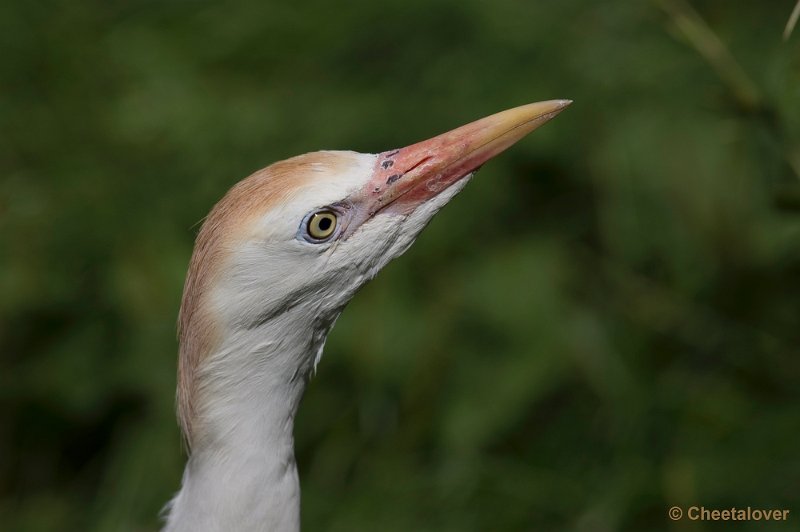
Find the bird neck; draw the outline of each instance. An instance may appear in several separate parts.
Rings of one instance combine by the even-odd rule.
[[[201,418],[194,436],[194,445],[183,476],[182,488],[170,505],[166,531],[278,530],[287,531],[299,530],[300,492],[293,446],[294,419],[309,375],[321,352],[326,337],[335,320],[307,319],[299,308],[254,326],[229,332],[223,344],[212,356],[202,377]]]

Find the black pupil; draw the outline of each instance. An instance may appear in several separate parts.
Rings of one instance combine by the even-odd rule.
[[[332,221],[330,217],[326,216],[322,216],[318,223],[318,226],[320,230],[324,232],[330,229],[332,224]]]

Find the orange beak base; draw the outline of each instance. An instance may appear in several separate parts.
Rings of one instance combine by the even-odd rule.
[[[502,152],[528,134],[553,118],[572,102],[568,100],[551,100],[521,106],[497,113],[424,141],[400,149],[383,152],[378,155],[373,177],[363,193],[368,199],[368,218],[385,209],[407,215],[418,206],[476,170],[487,161]]]

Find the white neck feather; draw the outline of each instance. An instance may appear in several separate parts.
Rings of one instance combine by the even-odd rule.
[[[293,430],[294,418],[308,378],[321,353],[327,334],[341,311],[357,290],[391,260],[403,253],[436,212],[464,187],[469,175],[406,215],[382,215],[361,226],[341,248],[335,245],[305,268],[297,268],[305,250],[302,243],[293,244],[261,238],[243,243],[231,256],[225,274],[210,293],[209,308],[221,326],[218,335],[223,344],[199,365],[193,397],[196,414],[192,421],[192,454],[185,469],[182,487],[169,506],[166,532],[299,531],[300,492],[293,450]]]
[[[303,309],[295,308],[264,323],[229,332],[223,345],[212,356],[205,368],[201,396],[201,422],[192,452],[184,472],[182,488],[170,504],[166,532],[255,531],[298,531],[300,524],[300,492],[293,448],[293,428],[295,415],[308,378],[335,318],[315,323]]]

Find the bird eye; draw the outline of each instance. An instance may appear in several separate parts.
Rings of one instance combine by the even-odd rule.
[[[307,224],[307,232],[313,239],[322,240],[329,238],[335,231],[337,223],[337,218],[335,213],[331,211],[320,211],[311,215]]]

